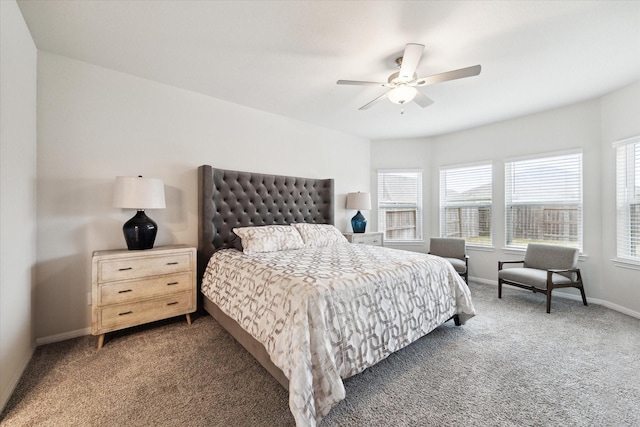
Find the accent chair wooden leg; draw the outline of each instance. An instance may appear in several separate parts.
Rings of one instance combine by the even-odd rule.
[[[584,306],[588,306],[586,297],[583,286],[580,286],[579,290],[580,290]]]
[[[547,290],[546,294],[547,298],[546,305],[547,305],[546,310],[547,313],[550,313],[551,303],[551,297],[552,287],[548,286],[547,285]]]
[[[498,282],[498,298],[502,298],[502,279],[499,279]]]

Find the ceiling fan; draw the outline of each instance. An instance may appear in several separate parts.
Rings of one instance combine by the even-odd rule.
[[[422,93],[416,88],[451,80],[474,76],[480,74],[481,66],[477,65],[437,74],[422,78],[418,78],[415,72],[424,49],[424,45],[412,43],[406,44],[406,46],[402,57],[396,58],[396,64],[400,70],[389,76],[387,82],[353,81],[355,80],[338,80],[336,84],[343,85],[355,85],[378,86],[385,87],[391,89],[368,103],[359,108],[359,110],[365,110],[386,98],[393,103],[402,105],[411,101],[414,101],[423,108],[433,104],[434,101]]]

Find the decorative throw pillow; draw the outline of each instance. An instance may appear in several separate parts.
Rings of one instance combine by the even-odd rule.
[[[268,225],[264,226],[257,226],[234,228],[233,232],[241,238],[243,252],[247,254],[280,251],[299,249],[304,248],[304,243],[300,235],[295,228],[285,225]]]
[[[335,226],[328,224],[295,223],[291,225],[296,229],[297,229],[303,240],[306,247],[324,247],[342,243],[348,243],[347,239],[344,236]]]

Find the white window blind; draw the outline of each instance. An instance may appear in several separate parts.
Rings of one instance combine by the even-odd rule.
[[[525,247],[529,243],[538,243],[555,244],[576,247],[582,250],[582,220],[583,216],[582,195],[582,153],[577,153],[567,154],[505,162],[506,244],[513,247]]]
[[[384,240],[388,242],[393,241],[411,241],[422,240],[422,172],[415,170],[379,170],[377,174],[378,184],[378,231],[384,232]]]
[[[616,153],[616,167],[617,175],[616,179],[617,193],[617,257],[640,262],[640,136],[615,143]]]
[[[471,245],[492,246],[491,220],[492,216],[492,164],[483,164],[473,166],[444,168],[440,169],[440,236],[463,238]]]

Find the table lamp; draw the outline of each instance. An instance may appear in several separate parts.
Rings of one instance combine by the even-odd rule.
[[[113,201],[113,206],[126,209],[136,209],[137,213],[128,221],[123,225],[123,233],[129,250],[141,250],[153,248],[154,243],[157,232],[157,224],[145,214],[145,209],[162,209],[166,207],[163,181],[159,179],[125,176],[116,176]]]
[[[360,211],[363,210],[371,210],[371,199],[369,193],[364,193],[359,192],[355,193],[347,193],[346,209],[358,210],[356,214],[351,220],[352,228],[354,233],[364,233],[365,231],[367,221]]]

